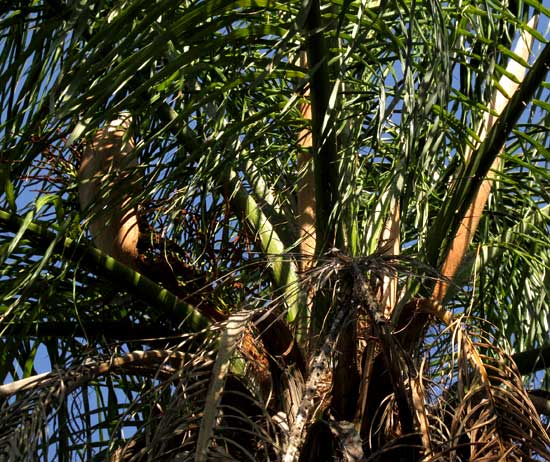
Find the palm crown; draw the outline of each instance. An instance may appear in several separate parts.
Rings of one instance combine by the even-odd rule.
[[[545,33],[550,12],[539,2],[320,2],[131,0],[86,2],[14,1],[1,16],[1,169],[0,224],[2,364],[0,453],[9,460],[83,459],[88,460],[335,460],[541,460],[550,457],[550,442],[540,414],[548,414],[547,377],[542,371],[548,358],[549,185],[547,120],[550,106],[546,80],[550,51]],[[521,375],[532,378],[526,391]]]

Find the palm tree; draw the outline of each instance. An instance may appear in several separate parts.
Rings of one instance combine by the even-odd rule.
[[[550,12],[541,2],[446,2],[205,0],[18,1],[2,2],[1,21],[0,305],[1,353],[0,460],[107,460],[368,461],[550,460],[548,363],[550,359],[548,273],[550,265],[549,91],[545,80],[550,61],[546,32]]]

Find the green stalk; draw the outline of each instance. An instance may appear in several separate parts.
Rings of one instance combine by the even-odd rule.
[[[253,198],[240,183],[236,173],[232,170],[229,174],[229,184],[235,193],[232,202],[243,214],[246,221],[255,234],[263,252],[267,255],[273,275],[273,279],[277,288],[284,290],[288,311],[287,318],[289,322],[293,322],[297,317],[300,311],[298,288],[298,277],[292,261],[284,255],[288,250],[278,235],[272,224]]]
[[[104,278],[118,282],[135,296],[159,310],[160,313],[183,322],[184,326],[192,332],[197,332],[208,326],[208,320],[191,305],[180,300],[176,296],[147,277],[119,262],[91,245],[79,243],[68,237],[62,237],[53,249],[61,258],[81,264]],[[45,250],[57,237],[55,233],[51,231],[43,224],[32,222],[26,225],[24,234],[38,249]],[[0,209],[0,226],[4,227],[6,231],[17,233],[24,224],[25,219]]]
[[[335,225],[330,221],[338,195],[337,143],[334,129],[329,125],[329,100],[331,90],[329,68],[329,55],[327,43],[323,33],[321,12],[319,0],[311,0],[307,6],[304,24],[304,30],[307,38],[306,45],[307,59],[310,70],[310,88],[312,119],[313,159],[315,186],[316,212],[316,246],[315,253],[318,257],[331,248],[342,243],[336,241]],[[330,304],[326,294],[317,293],[312,310],[310,332],[312,339],[321,332]]]
[[[254,199],[240,183],[237,173],[231,168],[228,174],[228,181],[231,188],[235,192],[232,202],[237,209],[244,217],[251,230],[255,233],[263,253],[267,255],[269,260],[274,282],[277,289],[284,291],[288,310],[287,320],[293,322],[300,311],[297,282],[298,278],[294,264],[286,254],[288,250],[283,241],[279,236],[271,222]],[[188,132],[183,133],[175,133],[179,141],[186,146],[191,153],[200,152],[201,147]],[[177,112],[167,104],[160,106],[159,114],[166,123],[172,123],[177,117]]]
[[[322,21],[319,0],[311,0],[304,27],[307,37],[306,47],[309,65],[312,73],[310,77],[310,85],[312,116],[312,133],[314,149],[313,163],[314,167],[316,199],[316,254],[320,255],[335,245],[335,229],[329,222],[337,195],[337,148],[335,132],[329,126],[329,99],[331,90],[328,64],[329,58],[328,47],[322,29]]]

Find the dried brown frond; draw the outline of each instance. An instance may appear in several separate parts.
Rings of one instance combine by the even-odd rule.
[[[75,428],[81,428],[90,411],[82,403],[90,406],[89,396],[98,396],[111,410],[102,418],[106,408],[96,410],[99,428],[117,434],[127,434],[126,428],[133,428],[128,438],[112,438],[119,446],[108,446],[109,440],[105,441],[101,454],[104,460],[124,461],[167,460],[193,458],[196,450],[205,409],[210,409],[211,420],[208,441],[208,460],[276,460],[275,448],[280,446],[280,438],[284,431],[284,423],[271,417],[262,394],[255,391],[254,378],[238,374],[238,353],[233,354],[231,347],[221,348],[226,356],[218,357],[218,364],[227,366],[223,377],[213,369],[219,345],[220,330],[227,327],[216,327],[206,334],[188,336],[177,346],[164,350],[135,351],[106,358],[98,355],[64,370],[59,369],[31,380],[2,388],[5,399],[0,410],[0,458],[7,461],[32,460],[57,437],[55,432],[49,434],[44,430],[62,420]],[[234,329],[233,347],[242,347],[237,340],[253,334],[243,329],[246,323],[238,324]],[[92,444],[91,435],[76,431],[74,437],[75,451],[84,444]],[[140,383],[148,378],[150,386],[133,388],[131,375],[140,376]],[[120,393],[127,393],[130,400],[120,406],[117,401],[122,399]],[[209,399],[209,385],[217,390],[215,400]],[[112,388],[120,375],[126,379]],[[17,394],[17,400],[9,398]],[[114,399],[115,388],[118,398]]]
[[[432,416],[439,414],[440,432],[433,440],[437,442],[430,460],[482,460],[486,461],[509,460],[547,460],[550,456],[550,440],[532,403],[522,383],[521,376],[511,358],[495,344],[489,329],[474,328],[472,320],[465,317],[455,318],[435,341],[440,352],[431,359],[448,365],[445,377],[437,376],[435,370],[430,372],[432,379],[443,390],[436,406],[429,406]]]

